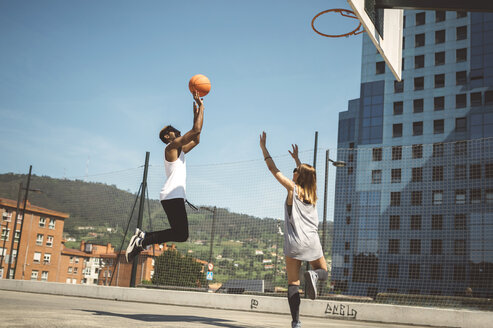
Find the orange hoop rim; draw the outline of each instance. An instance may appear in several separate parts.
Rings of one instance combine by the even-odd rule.
[[[319,13],[312,19],[311,24],[312,29],[318,34],[325,37],[335,38],[342,37],[347,37],[353,35],[357,35],[362,33],[366,31],[360,29],[362,24],[360,21],[358,26],[353,30],[347,33],[343,34],[336,35],[326,34],[319,31],[315,28],[314,23],[317,18],[322,15],[331,12],[336,12],[340,14],[345,17],[356,19],[359,19],[353,11],[347,9],[335,8],[336,9],[331,9],[323,11]]]

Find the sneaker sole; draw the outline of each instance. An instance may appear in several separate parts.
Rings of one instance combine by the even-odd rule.
[[[309,298],[313,300],[316,298],[317,294],[316,289],[316,285],[315,287],[310,273],[308,271],[304,273],[305,283],[306,293]]]

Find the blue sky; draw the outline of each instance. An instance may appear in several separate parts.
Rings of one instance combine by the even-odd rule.
[[[319,147],[336,148],[338,112],[347,109],[347,101],[359,96],[362,36],[337,39],[323,38],[311,30],[310,22],[314,15],[329,8],[350,8],[345,0],[327,1],[163,1],[88,0],[82,1],[0,1],[0,120],[2,124],[0,131],[0,173],[26,173],[32,163],[34,174],[61,178],[77,178],[111,172],[142,166],[146,150],[151,152],[150,165],[161,166],[163,159],[163,146],[156,134],[168,122],[185,132],[192,124],[192,98],[188,88],[189,77],[199,73],[207,75],[212,83],[212,91],[205,99],[206,111],[201,143],[188,157],[189,164],[227,163],[262,159],[257,139],[262,129],[268,133],[268,147],[273,155],[285,155],[291,143],[298,143],[301,151],[313,150],[313,135],[319,130]],[[316,23],[321,31],[341,33],[354,27],[354,20],[325,14]]]

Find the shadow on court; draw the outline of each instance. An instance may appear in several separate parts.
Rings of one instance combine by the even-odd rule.
[[[93,313],[94,315],[109,316],[119,317],[147,322],[164,322],[199,323],[208,324],[214,326],[229,328],[247,328],[252,326],[248,326],[233,324],[231,320],[222,319],[205,317],[198,316],[168,315],[144,314],[127,314],[108,312],[104,311],[90,310],[80,310],[80,311]]]

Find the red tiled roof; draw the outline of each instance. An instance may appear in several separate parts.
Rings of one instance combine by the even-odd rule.
[[[52,216],[59,218],[65,219],[69,218],[69,214],[52,210],[37,206],[33,205],[28,201],[26,205],[26,211]],[[4,206],[16,209],[17,205],[17,202],[13,200],[2,198],[0,198],[0,206]],[[20,207],[22,209],[24,204],[22,203],[21,202]]]

